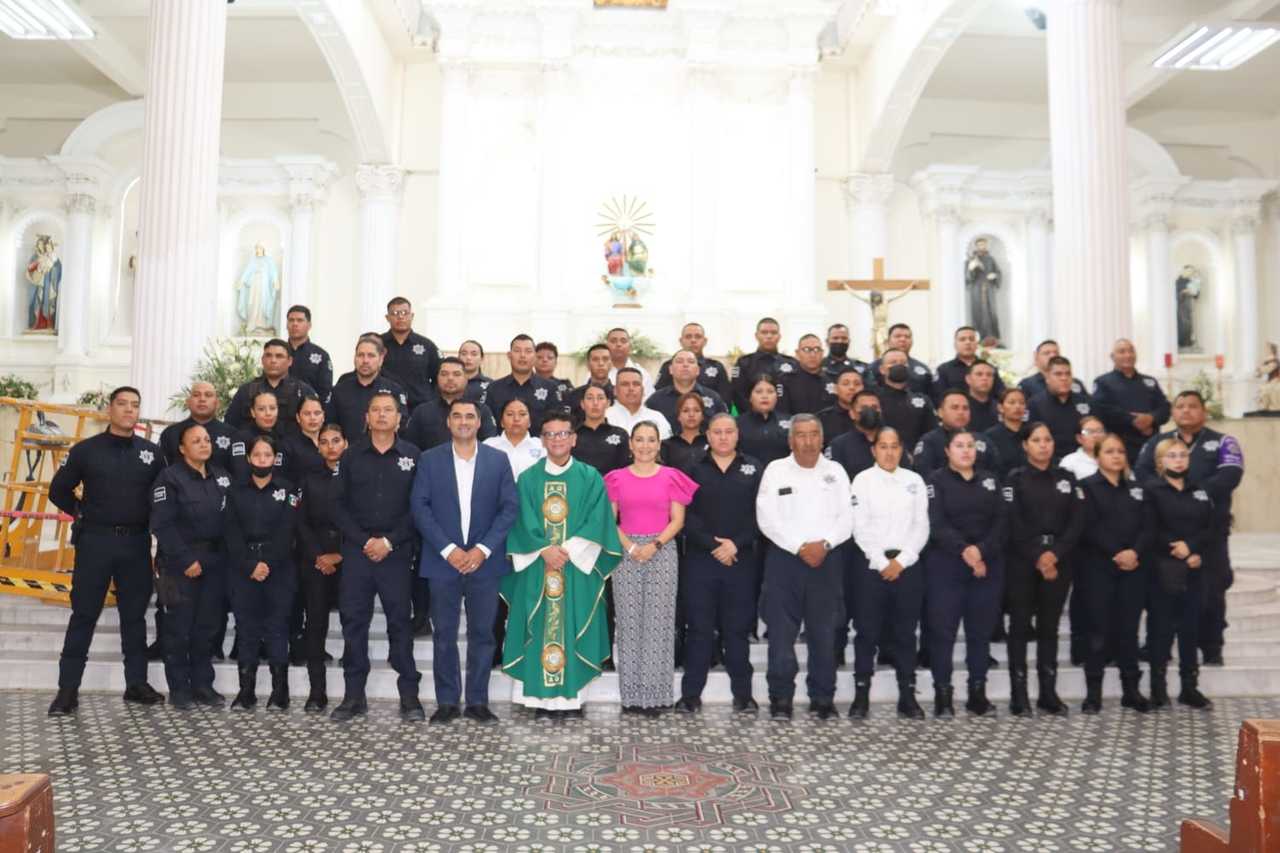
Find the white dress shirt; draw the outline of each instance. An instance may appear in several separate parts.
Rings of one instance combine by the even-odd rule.
[[[760,531],[782,550],[795,555],[806,542],[825,541],[833,548],[849,540],[853,526],[853,516],[849,496],[849,479],[842,466],[820,455],[814,468],[802,468],[792,455],[770,463],[763,474],[757,495],[757,520]]]
[[[1081,480],[1097,472],[1099,467],[1096,459],[1081,448],[1077,449],[1063,458],[1058,464],[1075,475],[1077,480]]]
[[[512,444],[506,434],[502,432],[495,436],[485,439],[484,443],[501,451],[507,455],[512,468],[514,479],[518,480],[522,473],[545,456],[545,450],[540,439],[529,434],[517,444]]]
[[[441,556],[446,559],[456,549],[469,540],[470,530],[472,495],[478,448],[474,450],[470,459],[459,456],[456,445],[451,445],[459,502],[460,524],[462,543],[457,544],[451,543],[441,550]],[[480,542],[477,546],[487,558],[491,555],[491,550]]]
[[[620,403],[616,402],[606,410],[606,421],[610,424],[621,428],[630,435],[631,431],[636,424],[645,421],[652,421],[657,425],[660,440],[665,440],[672,435],[671,427],[665,416],[660,412],[642,405],[633,413]]]
[[[602,549],[600,544],[581,537],[572,537],[560,545],[568,552],[571,562],[585,574],[589,574],[594,567]],[[523,554],[510,554],[515,572],[522,571],[539,558],[540,551]],[[556,476],[562,474],[575,464],[581,464],[571,457],[567,464],[559,466],[548,459],[546,466],[547,475]]]
[[[929,538],[928,500],[926,486],[919,474],[902,467],[890,472],[875,465],[855,476],[852,485],[854,525],[853,536],[858,546],[866,556],[871,570],[883,571],[890,563],[884,552],[896,548],[899,552],[896,559],[904,569],[916,563]]]
[[[641,376],[643,391],[643,399],[648,399],[653,394],[656,389],[653,381],[647,370],[629,357],[624,367],[632,368],[638,371]],[[609,373],[609,381],[616,385],[616,379],[618,368],[611,366]]]

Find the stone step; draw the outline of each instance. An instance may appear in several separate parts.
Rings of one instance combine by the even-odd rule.
[[[1280,659],[1271,654],[1261,659],[1232,658],[1225,667],[1203,667],[1200,676],[1200,689],[1210,697],[1280,695]],[[52,694],[57,686],[57,662],[44,656],[32,657],[15,652],[0,651],[0,668],[3,672],[1,688],[35,690]],[[123,671],[118,656],[105,656],[89,660],[82,684],[83,691],[122,692],[124,688]],[[368,698],[396,699],[398,695],[395,672],[381,661],[372,665],[367,687]],[[617,673],[604,673],[587,687],[586,701],[618,704]],[[1060,667],[1058,689],[1063,698],[1077,700],[1085,696],[1084,671],[1073,667]],[[702,698],[709,703],[728,703],[732,698],[727,674],[719,670],[711,672]],[[881,670],[872,681],[872,701],[887,702],[896,700],[897,688],[892,672]],[[234,694],[239,682],[234,663],[215,664],[215,688],[229,696]],[[1005,701],[1009,694],[1008,670],[996,669],[988,674],[988,696]],[[490,678],[490,701],[502,702],[510,700],[512,680],[496,671]],[[850,702],[853,694],[852,673],[846,666],[838,672],[836,701]],[[290,695],[305,698],[309,685],[304,668],[290,668]],[[329,695],[332,701],[342,695],[342,672],[333,665],[328,670]],[[435,701],[431,672],[423,669],[419,694],[424,703]],[[918,671],[916,692],[921,698],[933,695],[932,677],[927,671]],[[762,701],[768,693],[763,667],[756,667],[753,679],[753,694]],[[1119,697],[1119,678],[1113,669],[1107,670],[1103,695]],[[153,662],[149,672],[150,684],[165,691],[163,666]],[[260,701],[269,690],[269,674],[265,665],[259,668],[258,687]],[[962,702],[966,675],[963,667],[957,667],[952,681]],[[796,679],[797,700],[804,702],[806,673],[802,668]],[[1174,665],[1168,678],[1171,694],[1176,695],[1179,683]],[[673,698],[679,694],[681,673],[676,673],[673,683]],[[1034,673],[1030,690],[1034,698],[1036,689]],[[1148,685],[1144,674],[1143,689]]]

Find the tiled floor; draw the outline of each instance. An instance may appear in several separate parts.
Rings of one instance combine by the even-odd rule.
[[[870,722],[817,722],[800,713],[791,724],[735,715],[725,706],[710,707],[694,718],[668,716],[655,720],[621,717],[615,707],[589,707],[586,721],[536,721],[524,711],[498,706],[503,724],[485,728],[463,721],[444,728],[400,723],[391,703],[376,703],[369,718],[346,726],[304,713],[181,712],[125,706],[116,695],[84,694],[76,718],[46,719],[46,694],[0,692],[0,772],[50,770],[54,777],[59,851],[668,851],[1106,851],[1175,850],[1178,821],[1188,815],[1225,820],[1240,720],[1280,715],[1280,699],[1222,699],[1209,714],[1182,709],[1144,716],[1122,711],[1111,700],[1100,717],[974,720],[899,722],[889,706],[874,706]]]

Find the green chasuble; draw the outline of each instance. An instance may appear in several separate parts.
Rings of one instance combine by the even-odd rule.
[[[502,577],[501,593],[509,608],[508,626],[503,651],[503,672],[522,682],[524,695],[544,699],[556,697],[574,698],[600,671],[610,652],[603,592],[605,579],[622,559],[615,518],[601,477],[595,468],[575,460],[562,474],[548,474],[544,458],[525,471],[517,481],[520,513],[508,536],[507,549],[509,554],[530,554],[579,536],[602,547],[595,566],[587,573],[570,561],[561,572],[548,572],[541,556],[524,569]]]

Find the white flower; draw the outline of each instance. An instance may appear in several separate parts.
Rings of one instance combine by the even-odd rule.
[[[411,470],[415,467],[415,462],[411,457],[403,456],[398,458],[398,465],[399,469],[406,472]]]
[[[414,354],[420,356],[425,354],[425,346],[421,344],[415,344],[412,349]]]
[[[757,469],[755,465],[747,463],[740,466],[740,471],[743,475],[750,476],[754,475]]]
[[[1056,487],[1059,492],[1065,494],[1070,494],[1071,490],[1071,486],[1069,482],[1065,480],[1061,480],[1056,483]]]
[[[218,448],[225,450],[231,445],[231,440],[229,436],[221,435],[216,438],[215,443]]]
[[[313,353],[309,356],[309,361],[314,365],[319,365],[323,360],[323,356],[317,352]]]
[[[1090,407],[1088,403],[1081,402],[1076,405],[1076,411],[1081,415],[1087,415],[1090,411]]]
[[[225,476],[218,476],[215,481],[218,486],[225,489],[229,487],[230,483],[229,477]]]
[[[994,492],[996,489],[996,483],[994,478],[986,478],[982,481],[982,485],[986,490]]]
[[[607,444],[615,446],[619,445],[621,442],[621,436],[615,433],[608,436],[605,440]]]
[[[543,388],[539,388],[534,391],[534,395],[537,400],[542,401],[546,401],[548,394],[547,389]]]
[[[286,489],[280,488],[273,491],[272,496],[275,501],[282,502],[286,499],[287,496]]]
[[[141,450],[139,455],[140,460],[145,464],[150,465],[154,462],[155,456],[153,452],[149,450]]]

